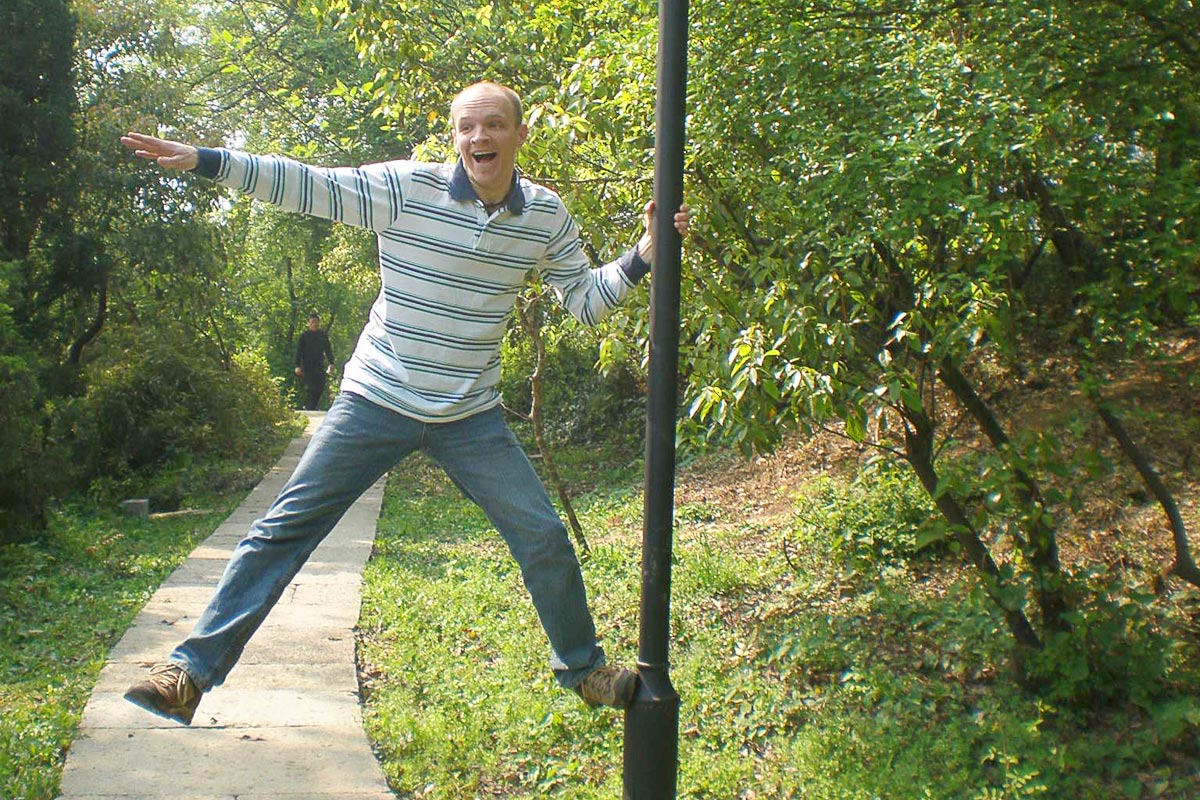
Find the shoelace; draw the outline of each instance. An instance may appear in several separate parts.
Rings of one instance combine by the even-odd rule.
[[[171,664],[163,664],[152,667],[150,674],[152,680],[156,685],[182,702],[187,702],[193,694],[189,677],[181,668]]]

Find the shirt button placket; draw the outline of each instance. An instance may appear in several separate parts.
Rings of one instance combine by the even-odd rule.
[[[472,240],[472,249],[478,249],[482,236],[483,232],[487,225],[488,221],[486,210],[480,201],[477,201],[476,208],[477,209],[476,222]]]

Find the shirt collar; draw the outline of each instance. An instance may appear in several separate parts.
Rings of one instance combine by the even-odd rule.
[[[449,193],[452,200],[457,201],[471,201],[479,199],[460,158],[456,164],[450,183]],[[510,189],[505,201],[508,209],[514,214],[522,214],[525,206],[523,193],[519,187],[519,173],[514,169]]]

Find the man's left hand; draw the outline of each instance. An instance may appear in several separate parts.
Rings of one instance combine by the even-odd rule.
[[[652,263],[655,246],[655,201],[648,201],[644,207],[643,212],[643,220],[645,232],[638,244],[639,256],[648,264]],[[690,208],[686,203],[681,205],[679,209],[674,216],[674,226],[681,236],[687,238],[690,227]]]

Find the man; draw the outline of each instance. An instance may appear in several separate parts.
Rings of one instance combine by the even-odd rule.
[[[463,89],[450,105],[457,164],[394,161],[354,168],[317,169],[283,158],[264,158],[222,149],[205,149],[134,133],[121,138],[126,147],[166,168],[191,170],[287,210],[320,216],[371,229],[378,237],[381,289],[343,378],[340,392],[289,481],[262,520],[255,522],[234,552],[212,600],[188,638],[125,695],[132,703],[188,725],[204,692],[223,682],[249,639],[300,567],[356,498],[402,458],[418,448],[437,461],[468,498],[480,505],[510,547],[551,645],[551,666],[560,685],[577,692],[588,705],[628,706],[636,687],[636,673],[608,665],[597,641],[574,548],[539,479],[504,420],[499,405],[499,350],[507,319],[528,272],[536,269],[577,319],[593,324],[617,304],[648,271],[654,236],[652,203],[644,209],[645,232],[637,246],[612,263],[593,269],[584,255],[576,226],[555,193],[524,178],[515,168],[516,157],[528,134],[518,94],[506,87],[485,81]],[[675,227],[686,235],[689,216],[685,205],[674,215]]]
[[[295,374],[303,380],[306,392],[305,410],[318,410],[321,398],[326,386],[326,365],[332,366],[335,362],[327,332],[320,328],[320,318],[316,312],[311,312],[308,317],[306,330],[299,337],[295,359]]]

